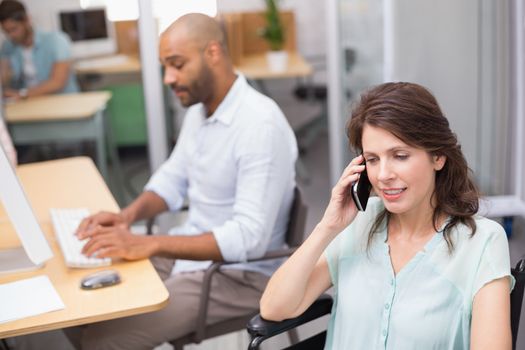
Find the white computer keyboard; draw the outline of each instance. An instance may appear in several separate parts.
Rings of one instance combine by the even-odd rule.
[[[87,240],[80,241],[74,234],[78,226],[82,219],[89,215],[89,211],[84,208],[62,208],[58,209],[52,208],[50,212],[55,233],[57,239],[65,260],[66,265],[69,267],[80,268],[88,268],[102,266],[106,266],[111,264],[111,259],[107,258],[100,259],[102,258],[87,257],[81,253],[83,246],[86,244]]]

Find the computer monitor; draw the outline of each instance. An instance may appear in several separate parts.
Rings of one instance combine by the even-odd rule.
[[[113,39],[113,32],[112,23],[107,20],[104,8],[96,9],[65,11],[60,11],[58,15],[60,29],[67,34],[68,34],[72,42],[72,53],[73,57],[78,58],[115,53],[116,49],[115,41]]]
[[[22,244],[22,247],[3,249],[0,248],[0,273],[8,273],[35,269],[43,266],[44,262],[51,258],[53,255],[52,251],[29,203],[22,187],[9,161],[6,152],[0,144],[0,200],[16,233]]]

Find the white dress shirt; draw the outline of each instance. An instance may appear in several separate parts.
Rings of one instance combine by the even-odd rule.
[[[33,59],[33,53],[34,47],[25,48],[25,46],[22,50],[23,63],[23,67],[22,67],[25,85],[27,87],[33,87],[39,84],[37,76],[37,71]]]
[[[295,162],[297,158],[297,146],[294,134],[281,110],[275,102],[250,86],[242,75],[238,75],[229,92],[213,114],[207,118],[204,104],[196,104],[188,109],[176,146],[169,158],[155,173],[146,185],[145,190],[154,192],[163,198],[171,211],[180,210],[186,195],[189,199],[190,207],[187,221],[183,226],[172,229],[169,234],[194,235],[212,231],[225,262],[241,262],[227,267],[260,272],[270,276],[280,263],[280,259],[262,263],[244,263],[247,259],[261,257],[268,250],[282,247],[295,185]],[[210,261],[199,261],[177,260],[173,273],[203,269],[209,265]]]

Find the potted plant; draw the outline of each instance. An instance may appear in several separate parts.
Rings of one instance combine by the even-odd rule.
[[[279,10],[276,2],[277,0],[265,0],[266,4],[266,10],[265,14],[266,26],[261,29],[260,35],[267,41],[270,48],[266,55],[269,68],[273,71],[283,71],[287,68],[288,56],[287,52],[283,50],[285,38],[284,28],[279,14]]]

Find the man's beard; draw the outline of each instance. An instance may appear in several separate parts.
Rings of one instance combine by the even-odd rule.
[[[185,92],[185,98],[178,96],[180,102],[182,106],[186,107],[186,108],[198,103],[204,102],[208,97],[210,95],[214,85],[214,79],[212,73],[206,65],[203,65],[200,76],[189,85],[184,85],[180,86],[172,85],[171,87],[175,94],[178,92]]]
[[[182,106],[187,107],[188,107],[199,102],[200,102],[198,98],[193,95],[192,90],[194,90],[185,86],[180,86],[174,87],[172,84],[172,89],[173,91],[177,96]],[[186,97],[184,97],[177,95],[180,92],[184,92]]]

